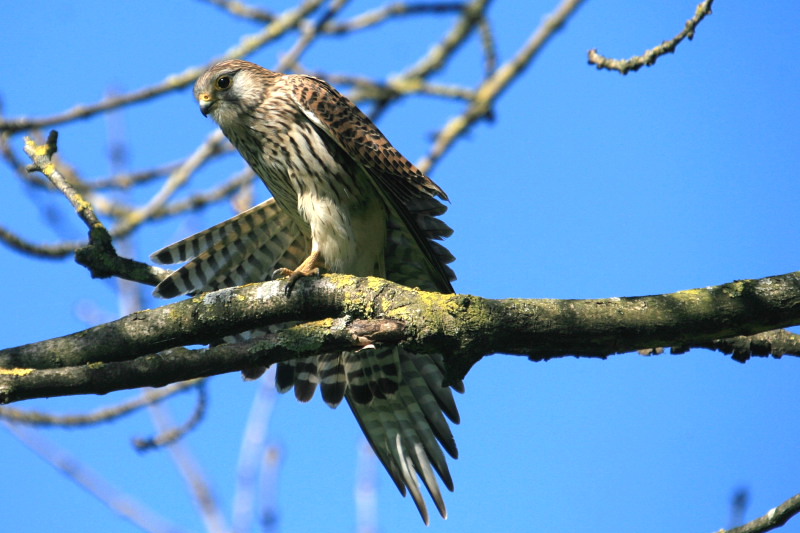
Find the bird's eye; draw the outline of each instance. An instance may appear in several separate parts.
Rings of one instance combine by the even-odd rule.
[[[227,76],[221,76],[217,78],[215,83],[215,87],[220,90],[225,90],[229,88],[231,84],[231,77],[226,75]]]

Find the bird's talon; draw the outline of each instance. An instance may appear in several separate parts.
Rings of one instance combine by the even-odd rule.
[[[274,271],[273,275],[273,279],[281,279],[285,278],[287,281],[287,285],[285,291],[287,297],[290,295],[297,281],[302,278],[312,276],[318,276],[320,273],[319,268],[314,268],[307,271],[297,270],[292,270],[285,268],[281,268]]]
[[[274,280],[278,280],[286,277],[292,274],[293,271],[287,268],[279,268],[273,271],[271,279]]]

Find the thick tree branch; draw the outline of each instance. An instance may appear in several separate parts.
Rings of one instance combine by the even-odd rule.
[[[289,299],[284,295],[284,281],[255,284],[209,293],[156,309],[144,311],[71,335],[0,351],[0,403],[45,396],[104,392],[142,386],[161,386],[178,381],[222,373],[328,351],[361,348],[377,342],[404,342],[414,349],[443,352],[451,379],[462,378],[479,358],[496,352],[528,356],[532,361],[564,356],[602,357],[648,347],[668,345],[709,346],[715,339],[744,335],[800,324],[800,272],[654,296],[584,300],[491,300],[475,296],[430,293],[404,287],[381,279],[334,275],[300,281]],[[178,346],[212,343],[224,336],[264,326],[300,320],[317,321],[296,325],[247,343],[224,344],[204,350],[183,350]],[[788,344],[771,346],[769,353],[778,356],[789,352]],[[753,350],[752,355],[762,355],[765,349]]]

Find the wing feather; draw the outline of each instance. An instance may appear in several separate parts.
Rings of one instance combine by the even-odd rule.
[[[447,199],[445,192],[396,150],[370,119],[351,102],[323,80],[309,76],[296,75],[290,77],[294,83],[292,96],[303,114],[331,139],[362,168],[383,198],[390,215],[387,254],[387,277],[393,281],[426,289],[449,293],[453,291],[450,281],[455,279],[454,273],[447,265],[453,258],[440,244],[435,249],[433,241],[450,235],[452,231],[445,223],[435,218],[448,208],[435,198]],[[398,276],[391,267],[408,264],[409,255],[419,256],[414,263],[421,266],[430,279],[419,275],[407,278],[421,283],[408,283],[402,274]],[[403,247],[406,257],[399,257],[390,253]],[[391,242],[398,243],[392,251]]]

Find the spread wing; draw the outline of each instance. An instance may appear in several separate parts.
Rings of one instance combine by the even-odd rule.
[[[310,249],[309,240],[299,229],[291,217],[281,210],[274,199],[269,199],[217,225],[168,246],[152,254],[150,258],[161,264],[172,264],[185,261],[190,261],[161,282],[154,291],[155,296],[168,298],[269,280],[273,271],[278,267],[295,268],[307,256]]]

